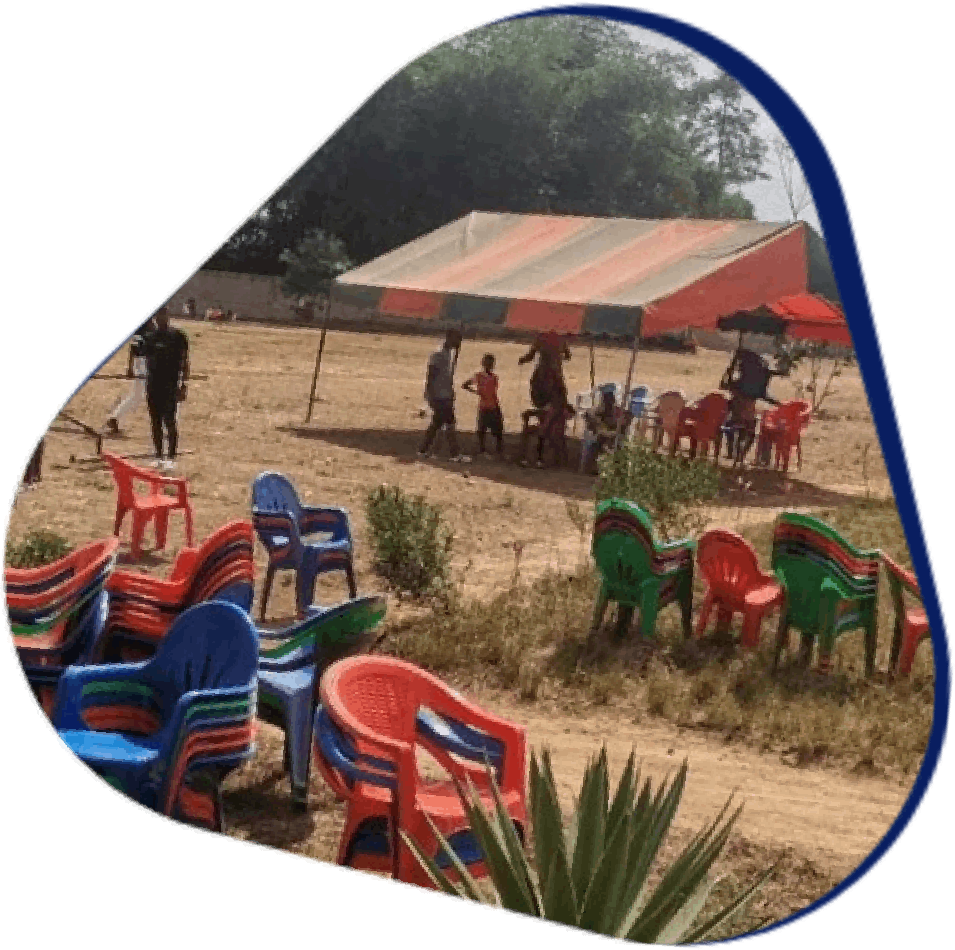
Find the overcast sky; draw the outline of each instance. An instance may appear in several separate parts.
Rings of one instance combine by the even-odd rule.
[[[788,203],[779,174],[775,157],[770,153],[766,158],[764,170],[773,176],[768,180],[760,180],[743,186],[742,192],[754,205],[757,219],[763,221],[788,221],[791,217]],[[641,28],[626,26],[627,30],[638,42],[650,46],[688,54],[694,58],[697,64],[697,71],[703,76],[713,76],[719,69],[712,61],[702,56],[692,49],[662,34]],[[759,102],[751,96],[746,95],[747,105],[759,115],[757,126],[758,134],[770,145],[779,131]],[[821,230],[815,207],[811,205],[800,214],[800,219],[806,221]]]

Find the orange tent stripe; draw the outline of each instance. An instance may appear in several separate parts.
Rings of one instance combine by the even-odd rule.
[[[580,333],[587,307],[579,304],[568,304],[534,300],[515,300],[509,305],[506,322],[508,327],[519,329],[545,330],[560,333]]]
[[[432,320],[439,318],[444,298],[443,294],[425,291],[409,290],[398,288],[389,288],[383,292],[378,305],[379,312],[383,314]]]

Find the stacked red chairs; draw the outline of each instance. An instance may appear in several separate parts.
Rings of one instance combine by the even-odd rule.
[[[445,870],[451,865],[427,823],[431,820],[474,876],[486,874],[480,849],[470,830],[453,779],[465,784],[469,778],[487,807],[494,808],[487,766],[493,769],[501,795],[522,841],[526,826],[526,733],[524,728],[499,718],[465,700],[432,675],[408,663],[387,657],[359,656],[341,660],[329,668],[322,679],[315,729],[315,762],[336,795],[346,802],[346,817],[338,854],[338,864],[391,873],[394,878],[426,887],[434,886],[398,833],[407,833]],[[452,776],[452,780],[429,780],[420,773],[416,759],[416,748],[423,748]]]
[[[696,639],[702,637],[714,608],[717,609],[717,630],[723,632],[728,630],[735,612],[743,613],[740,646],[751,650],[758,647],[763,619],[773,609],[783,608],[786,592],[775,576],[761,569],[756,551],[739,535],[725,529],[713,529],[704,533],[698,541],[697,558],[700,571],[708,586],[700,612],[695,632]]]
[[[931,636],[926,612],[922,604],[919,586],[914,573],[903,568],[882,551],[882,560],[887,572],[895,613],[895,623],[888,671],[899,678],[910,675],[917,649],[922,640]],[[905,601],[905,593],[917,599],[917,604],[907,605]]]
[[[698,453],[705,459],[709,455],[710,445],[714,446],[714,454],[717,464],[722,438],[722,428],[728,412],[729,403],[726,397],[719,393],[709,393],[692,406],[687,406],[680,410],[676,430],[671,442],[671,455],[675,455],[683,438],[688,439],[690,444],[690,458],[696,458]]]
[[[94,659],[98,662],[119,659],[142,659],[152,654],[176,618],[185,610],[199,603],[211,600],[229,601],[248,612],[252,607],[254,577],[253,547],[254,535],[251,521],[237,520],[228,523],[209,536],[199,547],[182,549],[177,556],[168,579],[164,580],[136,572],[123,570],[115,571],[109,581],[110,607],[106,631]]]
[[[25,569],[6,568],[5,575],[7,606],[18,655],[32,689],[46,712],[50,713],[57,683],[64,669],[70,665],[86,661],[104,627],[108,597],[104,590],[115,565],[118,546],[118,539],[111,538],[91,543],[49,565]]]
[[[131,554],[134,559],[140,556],[145,529],[152,521],[155,525],[157,549],[164,549],[167,541],[169,513],[179,509],[184,513],[187,544],[193,546],[193,513],[188,497],[188,481],[184,478],[162,476],[155,472],[132,465],[128,460],[103,451],[102,456],[109,466],[117,487],[117,506],[113,533],[118,537],[127,513],[132,513]],[[136,482],[145,483],[150,487],[148,493],[142,494],[136,491]],[[166,488],[174,488],[175,496],[166,493]]]
[[[812,417],[812,411],[809,403],[802,400],[794,400],[763,413],[761,421],[757,452],[757,458],[769,464],[771,458],[774,469],[788,473],[792,453],[795,451],[797,456],[797,468],[801,469],[802,461],[801,436],[808,426]]]

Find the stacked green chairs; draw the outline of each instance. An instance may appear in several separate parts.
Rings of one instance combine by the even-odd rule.
[[[597,505],[591,552],[602,581],[594,607],[592,630],[599,629],[610,602],[618,604],[617,636],[623,636],[629,629],[635,609],[639,611],[641,633],[645,638],[653,635],[659,610],[672,603],[680,605],[684,636],[691,636],[692,593],[695,543],[687,539],[662,544],[655,540],[649,515],[635,503],[619,499],[609,499]]]
[[[874,673],[877,643],[877,610],[880,552],[876,550],[858,550],[832,528],[814,517],[792,513],[782,513],[777,519],[773,539],[772,568],[785,590],[785,600],[776,641],[773,669],[777,668],[783,648],[788,649],[790,628],[796,628],[801,634],[801,658],[805,665],[809,665],[814,647],[818,642],[818,666],[820,673],[829,671],[835,639],[846,632],[863,630],[865,638],[865,674],[868,678]]]

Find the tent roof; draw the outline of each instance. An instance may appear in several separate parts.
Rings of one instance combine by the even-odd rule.
[[[560,303],[635,307],[656,300],[715,270],[756,244],[787,229],[786,225],[740,220],[662,220],[474,212],[339,277],[337,284],[389,287],[420,291],[528,299]]]

